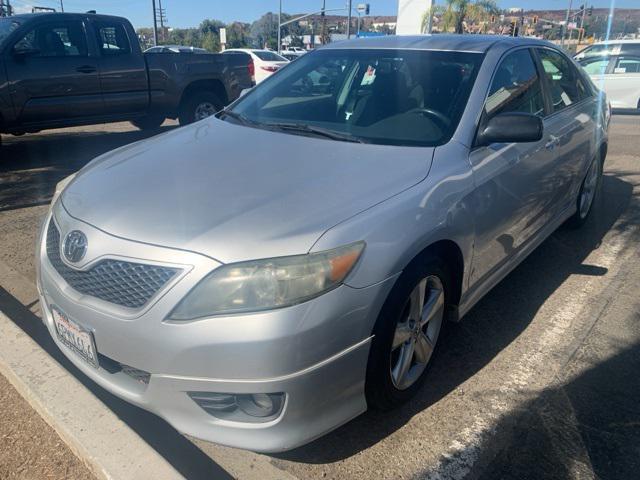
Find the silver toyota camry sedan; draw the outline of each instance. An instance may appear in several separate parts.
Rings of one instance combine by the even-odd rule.
[[[547,42],[519,38],[441,35],[363,39],[334,44],[306,55],[274,75],[214,117],[108,152],[59,184],[38,243],[38,284],[45,323],[58,346],[83,373],[114,394],[162,417],[181,432],[209,441],[259,451],[284,451],[313,440],[371,408],[390,409],[420,392],[447,321],[456,321],[563,222],[579,227],[588,217],[599,189],[608,138],[609,109],[606,99],[568,56]]]

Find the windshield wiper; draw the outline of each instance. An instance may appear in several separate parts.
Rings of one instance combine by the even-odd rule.
[[[262,125],[267,128],[271,128],[283,131],[298,132],[328,138],[335,140],[345,141],[357,143],[369,143],[362,138],[343,133],[332,130],[300,123],[266,123]]]
[[[244,125],[249,125],[254,126],[258,125],[258,123],[249,119],[243,115],[235,112],[231,110],[224,109],[216,115],[218,118],[222,118],[224,116],[230,117]]]

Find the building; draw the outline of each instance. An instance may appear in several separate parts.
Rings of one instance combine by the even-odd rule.
[[[398,0],[398,10],[396,30],[396,35],[411,35],[424,33],[427,22],[428,12],[432,9],[433,0]]]

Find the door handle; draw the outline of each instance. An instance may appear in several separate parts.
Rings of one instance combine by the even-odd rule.
[[[560,141],[560,138],[553,135],[549,135],[549,141],[545,144],[545,148],[549,150],[551,150],[555,148],[555,146],[559,145]]]
[[[82,65],[84,66],[77,67],[76,70],[77,72],[84,73],[93,73],[97,71],[98,70],[94,67],[89,65]]]

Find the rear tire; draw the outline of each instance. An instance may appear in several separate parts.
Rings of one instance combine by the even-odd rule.
[[[221,102],[217,95],[210,91],[200,91],[189,95],[183,102],[180,110],[179,119],[180,125],[186,125],[213,115],[223,108],[223,102]]]
[[[159,129],[166,118],[158,115],[149,115],[144,117],[139,118],[130,122],[132,124],[139,129],[143,131],[151,131]]]
[[[580,228],[585,224],[590,215],[601,188],[603,163],[599,154],[593,160],[582,182],[576,202],[576,211],[574,215],[570,217],[567,223],[571,228]]]
[[[414,396],[424,382],[433,358],[436,353],[445,323],[445,317],[452,280],[446,264],[438,257],[427,254],[416,259],[402,274],[395,284],[384,305],[376,322],[367,368],[365,390],[368,406],[385,411],[399,406]],[[425,286],[421,298],[420,292],[421,285]],[[422,303],[413,300],[422,298]]]

